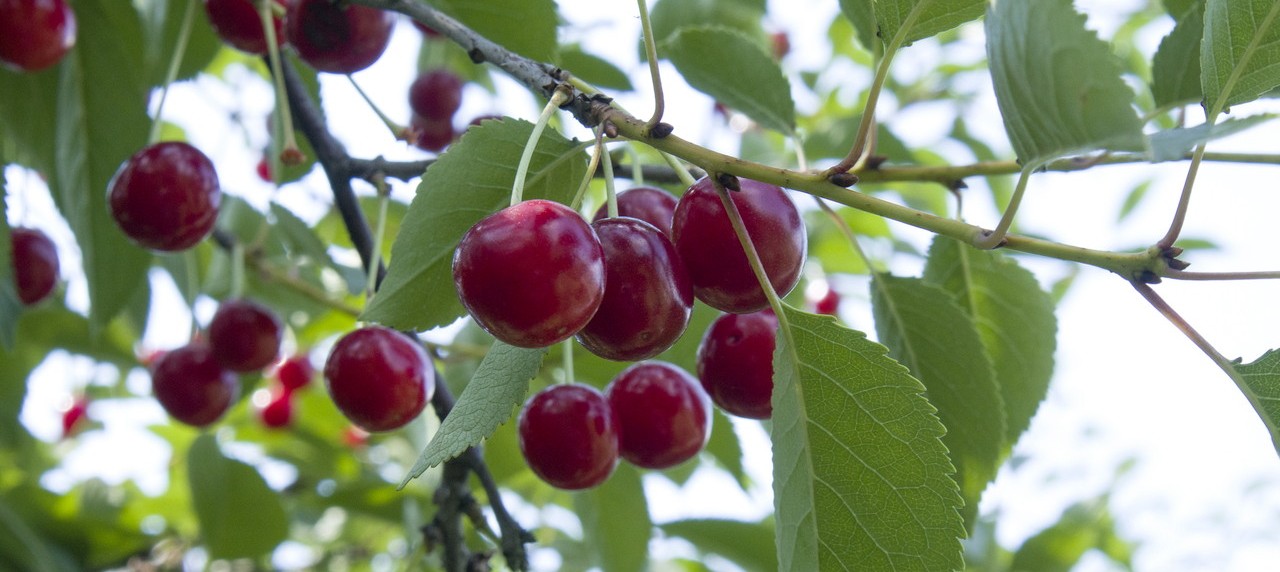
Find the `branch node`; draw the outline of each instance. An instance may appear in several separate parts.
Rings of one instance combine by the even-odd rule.
[[[858,176],[848,172],[837,172],[829,174],[828,179],[834,185],[844,188],[850,187],[857,183],[859,179]]]
[[[1151,270],[1144,270],[1136,277],[1136,281],[1143,284],[1158,284],[1162,281],[1161,277]]]
[[[716,175],[716,180],[721,186],[730,191],[740,191],[741,187],[740,182],[736,176],[726,173],[720,173]]]
[[[663,122],[658,122],[651,127],[648,131],[648,136],[655,139],[663,139],[673,132],[674,128],[671,124]]]
[[[480,48],[476,47],[477,48],[473,48],[467,52],[468,56],[474,64],[481,64],[487,61],[483,52]]]

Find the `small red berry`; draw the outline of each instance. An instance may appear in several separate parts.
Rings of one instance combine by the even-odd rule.
[[[204,239],[212,230],[216,221],[221,195],[217,174],[210,159],[196,148],[184,142],[161,142],[142,149],[122,165],[109,184],[109,201],[113,218],[124,233],[143,247],[161,251],[176,251],[188,249]]]
[[[678,200],[675,196],[664,190],[653,187],[634,187],[618,193],[616,197],[618,216],[633,217],[649,223],[661,230],[668,238],[672,238],[672,222],[674,213]],[[593,222],[607,217],[607,203],[598,209],[593,218]]]
[[[454,72],[442,69],[437,69],[419,75],[411,84],[408,97],[410,106],[414,113],[428,119],[438,121],[451,121],[454,115],[461,106],[463,82]]]
[[[71,437],[83,424],[87,422],[87,415],[88,401],[85,397],[81,396],[74,399],[72,403],[67,409],[62,412],[61,423],[63,432],[61,436],[65,439]]]
[[[258,7],[258,0],[205,0],[205,11],[211,26],[215,32],[223,41],[237,49],[248,53],[260,55],[267,53],[267,41]],[[277,46],[283,41],[283,19],[277,15],[272,17]],[[276,0],[276,4],[288,5],[287,3]]]
[[[275,182],[271,170],[270,162],[265,155],[258,163],[256,167],[256,172],[260,179],[265,182],[270,183]]]
[[[278,356],[283,334],[282,324],[273,311],[255,302],[247,300],[227,300],[220,305],[208,328],[209,343],[218,361],[229,370],[242,373],[263,369],[275,361]]]
[[[295,391],[309,384],[315,373],[315,370],[307,354],[298,354],[283,360],[276,369],[275,376],[282,387],[290,391]]]
[[[294,406],[291,393],[288,389],[272,393],[270,401],[258,411],[259,417],[264,426],[273,429],[280,429],[288,426],[292,423],[294,412]]]
[[[211,348],[205,342],[193,341],[187,345],[167,352],[156,361],[152,376],[152,393],[167,412],[178,421],[197,427],[208,426],[222,417],[238,398],[240,387],[235,375],[221,366],[213,355]]]
[[[781,60],[791,51],[791,46],[788,34],[785,32],[777,32],[770,35],[771,45],[775,59]]]
[[[702,385],[716,405],[730,414],[755,419],[767,419],[771,417],[771,400],[773,388],[773,358],[778,320],[771,310],[744,314],[726,314],[717,318],[707,330],[697,352],[697,372]]]
[[[823,290],[823,293],[813,301],[814,313],[826,315],[836,315],[841,299],[839,294],[833,289],[828,286]]]
[[[435,120],[414,114],[411,120],[410,124],[416,135],[415,145],[421,149],[437,153],[443,151],[457,136],[450,119]]]
[[[710,436],[712,416],[710,399],[697,380],[675,365],[664,362],[650,361],[635,364],[620,373],[606,389],[605,395],[617,420],[621,456],[637,466],[655,469],[664,469],[686,461],[702,450]]]
[[[294,47],[300,57],[318,71],[331,73],[350,74],[367,68],[379,59],[388,46],[394,23],[393,13],[370,7],[326,0],[295,0],[289,9],[285,24],[285,31],[288,42]]]
[[[357,426],[369,432],[391,431],[409,423],[422,412],[435,391],[435,370],[419,342],[397,331],[379,326],[367,326],[348,333],[335,344],[325,364],[324,374],[328,391],[338,409]]]
[[[563,384],[549,387],[533,395],[525,404],[518,417],[519,446],[530,468],[543,480],[557,488],[572,490],[585,489],[599,485],[611,475],[617,464],[619,452],[618,434],[616,421],[606,399],[597,389],[581,384]]]
[[[51,294],[56,284],[59,273],[59,260],[55,245],[44,233],[39,230],[19,227],[11,229],[11,260],[19,300],[26,305],[34,305]]]
[[[0,62],[16,70],[31,72],[42,70],[58,63],[75,44],[77,28],[75,14],[65,0],[0,0]]]

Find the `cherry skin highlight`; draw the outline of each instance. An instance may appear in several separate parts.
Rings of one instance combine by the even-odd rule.
[[[652,361],[635,364],[620,373],[605,390],[606,398],[617,420],[619,431],[620,455],[628,461],[643,468],[665,469],[686,461],[702,450],[710,436],[712,416],[710,399],[697,380],[675,365],[665,362]]]
[[[379,59],[388,46],[394,23],[393,13],[365,6],[331,2],[327,0],[295,0],[289,8],[285,22],[285,35],[300,57],[319,72],[350,74],[367,68]]]
[[[200,341],[193,341],[187,345],[167,352],[157,360],[152,372],[152,393],[171,417],[183,423],[197,427],[205,427],[215,422],[227,412],[239,396],[240,387],[235,375],[219,364],[208,344]]]
[[[258,8],[258,0],[205,0],[205,11],[211,26],[217,35],[226,43],[243,52],[259,55],[266,54],[268,50],[267,42]],[[277,46],[284,40],[283,21],[280,16],[273,15],[273,25]],[[287,6],[287,2],[276,0],[275,4]]]
[[[604,252],[605,282],[604,296],[596,314],[577,335],[577,339],[585,348],[598,356],[617,361],[636,361],[655,356],[669,348],[684,333],[689,321],[693,303],[692,287],[685,268],[667,237],[655,226],[635,218],[616,217],[599,220],[591,224],[599,239]]]
[[[348,333],[335,344],[324,367],[326,386],[336,406],[354,424],[369,432],[392,431],[409,423],[421,413],[435,392],[435,371],[422,346],[405,334],[380,326],[367,326]]]
[[[59,260],[55,245],[41,230],[20,227],[11,229],[11,264],[13,268],[18,298],[25,305],[33,305],[48,297],[53,291],[59,276]]]
[[[455,253],[452,268],[456,288],[463,305],[482,328],[503,342],[523,348],[545,347],[569,338],[583,328],[597,312],[603,298],[605,277],[602,247],[594,231],[579,214],[566,206],[548,200],[529,200],[502,210],[480,221],[465,233]]]
[[[591,488],[604,482],[612,473],[618,462],[619,446],[616,420],[605,398],[597,389],[581,384],[562,384],[549,387],[535,394],[526,402],[519,415],[517,428],[520,449],[531,469],[544,481],[557,488],[572,490]]]
[[[209,343],[218,361],[229,370],[242,373],[263,369],[275,361],[278,356],[283,334],[283,326],[274,312],[258,303],[247,300],[228,300],[221,304],[211,321],[208,330]]]
[[[618,215],[640,219],[653,225],[663,232],[668,238],[672,237],[672,221],[677,202],[676,197],[667,191],[653,187],[635,187],[622,191],[616,195]],[[607,216],[607,204],[601,205],[593,217],[593,221],[601,220]]]
[[[461,106],[463,82],[454,72],[442,69],[436,69],[419,75],[411,84],[408,97],[410,106],[414,113],[428,119],[436,121],[451,121],[454,115]]]
[[[197,244],[211,232],[216,221],[221,195],[217,174],[210,159],[196,148],[184,142],[161,142],[147,147],[136,153],[121,166],[109,184],[109,202],[113,218],[124,234],[143,247],[161,251],[181,251]]]
[[[0,63],[18,71],[33,72],[48,68],[58,63],[75,44],[77,31],[75,13],[65,0],[0,0]]]
[[[737,416],[756,419],[767,419],[771,417],[771,399],[773,388],[773,358],[778,322],[776,316],[769,310],[745,314],[726,314],[717,318],[707,330],[697,352],[697,374],[703,387],[717,406],[729,413]]]
[[[679,201],[672,220],[673,242],[690,273],[696,297],[710,306],[726,312],[743,313],[759,310],[767,306],[767,299],[751,268],[718,194],[709,178],[703,177]],[[729,192],[774,289],[782,296],[789,292],[798,282],[806,250],[806,233],[798,210],[783,190],[776,186],[746,179],[739,179],[741,190]]]

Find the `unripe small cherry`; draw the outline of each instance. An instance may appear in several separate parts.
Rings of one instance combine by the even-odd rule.
[[[623,458],[640,467],[658,469],[672,467],[693,457],[704,447],[710,435],[712,418],[711,401],[699,382],[682,369],[667,362],[649,361],[634,364],[619,374],[605,390],[606,398],[617,420],[619,432],[619,450]]]
[[[223,301],[211,321],[208,330],[209,343],[216,357],[223,366],[234,372],[243,373],[264,369],[278,358],[284,327],[275,313],[268,308],[250,300],[239,299]]]
[[[703,387],[716,405],[725,411],[736,416],[758,419],[770,419],[772,410],[771,401],[773,389],[773,360],[778,324],[777,318],[770,309],[746,314],[726,314],[719,317],[709,326],[697,351],[697,373]]]
[[[601,484],[612,474],[618,462],[619,446],[616,420],[604,396],[597,389],[581,384],[561,384],[548,387],[530,397],[519,414],[517,425],[520,449],[531,469],[544,481],[557,488],[575,490],[590,488]]]
[[[207,343],[200,341],[193,341],[186,345],[163,354],[155,363],[152,373],[152,392],[164,409],[175,419],[186,424],[198,427],[208,426],[222,417],[238,398],[240,387],[235,375],[221,366]]]
[[[34,305],[50,295],[56,285],[59,274],[59,260],[55,245],[41,230],[18,227],[11,229],[11,261],[18,298],[24,305]]]
[[[406,335],[383,326],[366,326],[346,334],[333,347],[325,365],[324,374],[328,391],[338,409],[354,424],[369,432],[391,431],[402,427],[420,415],[435,391],[435,370],[421,345]]]
[[[124,234],[143,247],[161,251],[181,251],[195,245],[211,232],[216,221],[221,195],[217,174],[210,159],[196,148],[184,142],[171,141],[153,144],[137,152],[121,166],[109,184],[109,202],[113,218]]]

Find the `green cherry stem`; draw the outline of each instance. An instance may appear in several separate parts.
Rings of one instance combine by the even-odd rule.
[[[972,244],[976,247],[982,249],[993,249],[999,246],[1005,238],[1011,226],[1029,181],[1030,175],[1039,167],[1040,163],[1024,165],[1010,202],[996,228],[988,234],[974,238]]]
[[[237,241],[232,249],[231,281],[230,296],[233,300],[243,297],[245,282],[245,267],[246,259],[244,246],[241,242]]]
[[[389,198],[390,192],[384,180],[379,178],[376,185],[378,192],[378,199],[379,208],[374,235],[374,243],[370,258],[370,263],[367,269],[366,295],[370,297],[376,292],[377,286],[378,272],[381,262],[381,256],[388,215]]]
[[[176,80],[191,32],[195,8],[198,2],[188,2],[184,12],[180,30],[174,46],[174,50],[165,77],[155,115],[148,138],[149,143],[153,144],[159,141],[163,123],[162,116],[170,85]]]
[[[607,216],[613,218],[618,216],[618,209],[616,196],[615,181],[612,159],[610,153],[606,150],[602,155],[602,162],[606,192]]]
[[[273,22],[273,0],[260,0],[259,11],[267,46],[277,105],[275,116],[277,126],[283,133],[284,145],[278,156],[279,160],[287,165],[301,164],[305,159],[298,145],[294,132],[292,116],[284,83],[280,52]]]
[[[554,112],[571,97],[565,89],[557,89],[552,96],[542,111],[531,133],[522,153],[516,172],[511,196],[510,205],[515,205],[522,201],[525,183],[533,154],[542,133]]]
[[[347,79],[360,96],[384,124],[397,140],[404,140],[407,138],[408,130],[405,126],[394,121],[383,112],[360,86],[351,75],[346,75]]]
[[[664,151],[659,150],[660,154],[663,158],[673,170],[680,182],[687,188],[691,187],[698,181],[692,175],[687,167],[678,158],[671,154]]]
[[[1280,271],[1233,272],[1189,272],[1181,270],[1168,269],[1161,276],[1165,278],[1192,281],[1212,281],[1280,279]]]
[[[603,137],[603,126],[597,126],[595,129],[595,140],[591,157],[585,174],[572,201],[569,206],[575,210],[579,209],[600,162],[601,156],[604,152]]]
[[[631,177],[632,181],[635,186],[644,186],[644,181],[643,166],[639,152],[635,144],[627,145],[626,149],[631,161]]]
[[[654,91],[654,113],[646,124],[645,132],[650,133],[654,127],[660,122],[664,113],[664,98],[656,51],[656,41],[653,35],[653,30],[645,0],[637,0],[643,35],[645,50]]]
[[[574,365],[574,358],[573,360],[575,337],[570,337],[563,342],[562,356],[563,360],[564,379],[564,383],[573,383],[575,378]]]

